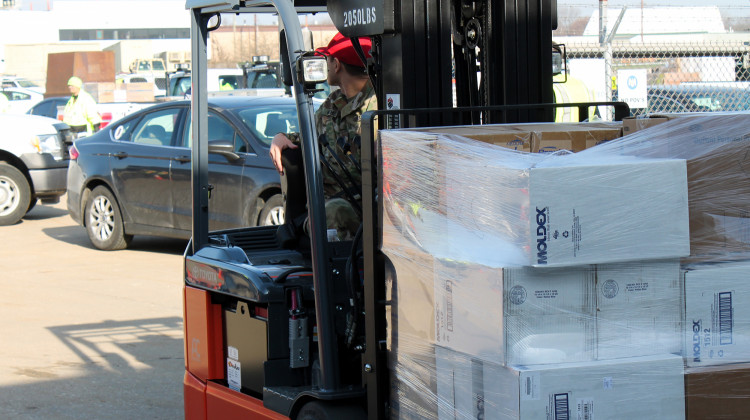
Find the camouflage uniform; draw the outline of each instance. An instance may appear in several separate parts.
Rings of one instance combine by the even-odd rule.
[[[339,90],[333,91],[315,113],[317,134],[326,134],[329,146],[345,165],[360,189],[361,187],[361,173],[351,160],[361,163],[360,143],[354,141],[356,137],[361,135],[361,115],[367,111],[377,110],[377,100],[373,86],[369,81],[365,88],[350,100]],[[326,166],[322,165],[323,185],[326,202],[326,214],[328,229],[337,229],[339,240],[347,240],[352,238],[360,224],[360,219],[353,207],[346,199],[347,195]],[[323,156],[330,164],[340,179],[344,180],[345,185],[350,185],[349,178],[344,173],[329,149],[320,144]],[[352,191],[358,201],[361,207],[361,191]],[[295,144],[299,144],[299,134],[289,136]]]

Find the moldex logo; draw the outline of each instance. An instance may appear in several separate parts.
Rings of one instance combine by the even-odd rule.
[[[537,206],[536,211],[536,221],[537,227],[536,231],[537,241],[537,264],[547,264],[547,230],[548,208],[546,207],[539,209]]]
[[[693,347],[693,354],[694,362],[700,362],[701,360],[700,331],[701,333],[701,320],[697,321],[693,320],[693,325],[692,329],[693,333],[692,341]]]

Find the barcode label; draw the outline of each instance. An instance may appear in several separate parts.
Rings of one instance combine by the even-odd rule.
[[[554,394],[554,406],[555,420],[570,420],[569,410],[569,406],[568,393],[562,394]]]
[[[720,345],[727,345],[732,344],[733,340],[732,327],[733,329],[732,292],[721,292],[718,297],[719,305],[719,341]]]
[[[453,286],[453,282],[450,280],[446,280],[445,286],[446,306],[446,330],[450,332],[454,331],[453,316],[453,300],[452,296]]]
[[[520,382],[521,388],[521,400],[539,400],[540,396],[540,384],[541,378],[539,372],[529,372],[527,376]]]
[[[580,397],[577,401],[577,420],[594,420],[594,403],[593,398],[586,398],[580,399]]]

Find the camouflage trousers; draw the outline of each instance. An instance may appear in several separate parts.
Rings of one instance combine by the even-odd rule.
[[[331,230],[335,229],[338,240],[342,241],[347,240],[352,240],[358,229],[361,222],[360,218],[351,204],[346,200],[342,198],[334,198],[326,201],[325,209],[327,222],[327,228]]]

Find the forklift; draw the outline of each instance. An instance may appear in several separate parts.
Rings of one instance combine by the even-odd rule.
[[[185,419],[213,419],[387,419],[400,417],[392,402],[389,336],[397,333],[387,320],[392,304],[388,289],[396,275],[380,250],[382,207],[378,201],[379,175],[376,129],[471,124],[554,121],[552,35],[556,19],[556,0],[488,1],[450,0],[186,0],[191,14],[192,69],[192,147],[193,235],[184,255],[185,374],[184,379]],[[286,221],[284,225],[235,229],[208,233],[208,211],[211,192],[208,171],[206,68],[207,36],[219,26],[221,13],[278,13],[282,77],[297,102],[301,146],[298,154],[284,153],[284,186]],[[371,59],[359,52],[377,92],[379,111],[366,113],[361,120],[362,226],[352,241],[328,240],[320,164],[338,165],[321,160],[321,147],[327,147],[316,136],[312,98],[326,79],[326,60],[305,47],[297,13],[328,12],[340,33],[353,39],[364,36],[372,38]],[[615,120],[628,113],[625,103],[606,103],[615,107]],[[293,222],[306,215],[309,225],[305,233]],[[576,104],[583,120],[591,103]]]

